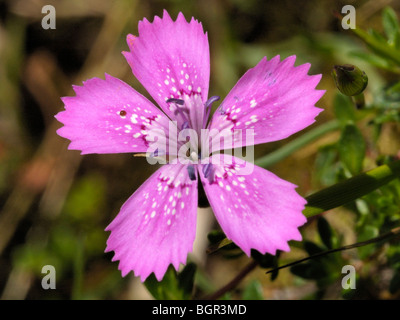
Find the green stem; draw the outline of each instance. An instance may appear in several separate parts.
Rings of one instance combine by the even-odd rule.
[[[365,98],[363,93],[361,93],[361,94],[353,96],[352,95],[352,100],[356,108],[356,109],[360,109],[364,108],[365,104]]]
[[[335,130],[339,128],[339,122],[336,120],[332,120],[307,132],[301,136],[293,140],[277,150],[272,152],[267,155],[256,160],[255,164],[264,168],[269,167],[287,157],[304,146],[315,140],[319,138],[323,135],[327,133]]]
[[[386,233],[374,238],[361,242],[356,243],[338,248],[332,249],[315,254],[307,257],[281,266],[270,270],[265,273],[267,274],[272,273],[282,269],[296,265],[311,259],[313,259],[333,253],[360,247],[392,238],[400,236],[400,227],[398,227],[393,229]]]
[[[317,192],[307,197],[306,196],[307,204],[303,213],[307,218],[323,212],[349,203],[371,192],[388,183],[396,178],[400,177],[400,160],[387,165],[382,165],[364,173],[358,175]]]
[[[225,294],[226,293],[237,287],[238,284],[253,270],[258,266],[258,262],[254,260],[250,260],[252,261],[247,265],[246,265],[244,269],[227,284],[212,294],[204,298],[201,299],[204,300],[215,300],[219,298]]]

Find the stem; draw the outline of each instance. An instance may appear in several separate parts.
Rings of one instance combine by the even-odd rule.
[[[389,238],[395,237],[400,235],[400,227],[398,227],[393,229],[386,233],[374,238],[364,241],[329,250],[315,254],[310,256],[279,267],[270,270],[265,273],[268,274],[284,268],[290,267],[301,263],[305,261],[323,256],[329,254],[337,252],[351,249],[367,245],[385,240]]]
[[[257,267],[258,263],[257,261],[253,260],[240,272],[240,273],[227,284],[212,294],[204,298],[204,300],[215,300],[219,298],[236,287],[249,273]]]
[[[256,160],[255,164],[264,168],[269,167],[287,157],[294,152],[313,141],[319,138],[323,135],[327,133],[335,130],[339,128],[339,122],[336,120],[331,120],[307,132],[301,136],[293,140],[277,150],[272,152],[267,155]]]
[[[364,108],[365,104],[365,98],[363,93],[360,94],[355,96],[352,96],[352,100],[356,108],[356,109],[360,109]]]

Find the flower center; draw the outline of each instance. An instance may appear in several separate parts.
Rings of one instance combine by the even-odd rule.
[[[175,116],[174,122],[176,120],[178,131],[178,158],[180,157],[188,163],[187,170],[191,180],[196,180],[195,166],[202,163],[202,156],[207,159],[208,154],[203,155],[201,151],[203,147],[206,154],[209,146],[203,146],[202,143],[208,143],[207,133],[205,137],[200,136],[204,134],[203,130],[208,128],[211,112],[212,104],[221,98],[218,96],[211,96],[204,104],[202,101],[200,96],[193,95],[193,96],[184,95],[178,98],[170,98],[166,100],[166,103],[170,104],[170,109]],[[202,168],[203,175],[211,182],[214,180],[214,166],[210,163],[203,163]]]
[[[199,154],[197,152],[193,151],[190,153],[190,160],[192,160],[192,161],[197,163],[199,159]]]

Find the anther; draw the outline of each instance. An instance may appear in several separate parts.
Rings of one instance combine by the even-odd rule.
[[[158,147],[155,151],[150,154],[150,157],[157,157],[162,156],[167,154],[163,151],[159,151]]]
[[[214,103],[214,102],[219,100],[221,98],[218,96],[213,96],[211,97],[206,101],[205,106],[206,109],[210,107],[211,107],[212,103]]]
[[[189,124],[186,120],[182,125],[181,128],[181,130],[184,130],[189,128]]]
[[[212,164],[210,163],[208,163],[204,165],[202,169],[202,171],[204,175],[204,176],[206,179],[209,175],[211,171],[212,167],[211,168]]]
[[[218,96],[211,96],[206,102],[204,106],[205,106],[205,111],[203,121],[203,128],[205,128],[207,124],[210,115],[211,109],[211,107],[214,102],[219,100],[221,98]]]
[[[179,105],[184,105],[184,100],[180,99],[172,98],[170,98],[165,101],[168,103],[175,103]]]
[[[203,166],[202,171],[204,175],[204,177],[208,179],[209,183],[212,183],[214,180],[214,169],[212,163],[208,163]]]
[[[192,165],[188,165],[187,168],[187,172],[188,170],[189,177],[191,181],[195,181],[196,179],[195,170],[193,166]]]

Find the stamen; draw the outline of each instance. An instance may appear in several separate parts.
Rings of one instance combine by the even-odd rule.
[[[159,151],[158,147],[155,151],[150,154],[150,157],[155,157],[162,156],[166,155],[166,152],[164,151]]]
[[[185,114],[184,111],[187,111],[182,108],[178,107],[181,106],[183,106],[185,103],[183,99],[170,98],[165,101],[168,103],[175,103],[176,107],[176,108],[174,111],[174,116],[175,114],[177,117],[178,113],[181,117],[183,122],[183,126],[185,123],[189,124],[188,118]]]
[[[179,105],[184,105],[184,100],[182,99],[170,98],[166,100],[167,103],[171,103],[171,102],[175,103]]]
[[[208,163],[204,165],[202,171],[204,175],[204,177],[208,179],[210,184],[211,183],[214,181],[214,169],[212,163]]]
[[[211,97],[206,101],[205,106],[207,108],[211,107],[212,103],[214,103],[214,102],[219,100],[221,98],[218,96],[213,96]]]
[[[208,163],[203,166],[203,170],[202,170],[205,177],[206,179],[210,173],[212,164],[210,163]]]
[[[218,96],[212,96],[206,101],[205,106],[205,111],[203,121],[203,128],[206,128],[207,123],[210,115],[211,109],[211,107],[214,102],[219,100],[221,98]]]
[[[188,165],[187,169],[189,176],[189,177],[191,181],[195,181],[196,179],[195,170],[193,166],[192,165]]]
[[[189,124],[186,120],[182,125],[181,130],[184,130],[189,128]]]

